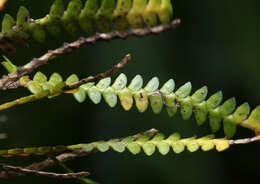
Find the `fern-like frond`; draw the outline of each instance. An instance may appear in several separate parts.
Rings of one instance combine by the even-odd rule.
[[[156,77],[152,78],[143,89],[143,78],[139,75],[135,76],[127,87],[127,78],[125,74],[120,74],[111,86],[111,78],[107,78],[103,79],[96,84],[92,83],[83,84],[77,91],[72,92],[76,100],[81,103],[85,101],[87,95],[92,102],[96,104],[100,103],[102,96],[107,104],[111,107],[115,107],[119,98],[122,107],[127,111],[131,109],[135,99],[135,104],[139,111],[139,112],[143,112],[147,110],[149,103],[155,115],[156,114],[160,113],[165,105],[169,116],[174,116],[179,108],[184,121],[188,119],[194,114],[197,124],[202,126],[209,118],[209,123],[212,131],[217,132],[221,127],[221,122],[223,122],[225,135],[229,138],[233,137],[236,131],[236,126],[239,125],[246,127],[259,133],[260,127],[260,106],[256,107],[250,114],[250,107],[248,103],[245,103],[238,107],[236,107],[236,101],[234,97],[227,100],[221,105],[223,99],[223,95],[221,91],[214,94],[206,100],[208,92],[208,88],[205,86],[199,89],[190,95],[192,87],[191,83],[189,81],[174,92],[175,84],[173,79],[168,80],[159,90],[159,79]],[[68,84],[79,81],[76,75],[71,75],[65,83]]]
[[[70,76],[64,81],[58,73],[54,73],[48,81],[47,78],[43,73],[37,72],[31,81],[26,75],[20,79],[20,84],[28,88],[33,95],[0,105],[0,111],[19,104],[30,102],[45,97],[52,98],[63,93],[71,93],[77,101],[81,103],[85,101],[88,97],[95,104],[99,104],[103,97],[105,101],[111,108],[115,107],[118,101],[118,97],[123,108],[127,111],[133,107],[135,100],[135,104],[139,112],[145,112],[150,105],[153,112],[156,114],[160,113],[164,105],[170,117],[175,115],[179,108],[181,115],[184,120],[190,119],[193,114],[198,125],[203,125],[208,119],[212,132],[216,132],[220,130],[222,121],[223,123],[224,132],[228,139],[229,138],[233,137],[236,131],[237,124],[238,125],[254,130],[258,135],[260,131],[260,106],[257,106],[251,113],[249,104],[245,103],[236,108],[236,98],[231,98],[222,103],[223,95],[221,91],[214,94],[206,100],[208,90],[206,86],[203,87],[191,94],[192,86],[190,82],[189,82],[178,88],[174,93],[175,83],[173,79],[168,80],[159,90],[159,79],[156,77],[152,78],[143,88],[143,78],[139,75],[134,77],[127,87],[127,78],[125,74],[120,74],[116,79],[112,85],[111,77],[100,80],[95,86],[94,82],[83,84],[77,89],[70,90],[68,91],[64,90],[64,86],[78,82],[79,78],[74,74]]]
[[[55,0],[50,9],[49,14],[42,18],[35,20],[30,18],[30,13],[24,6],[20,7],[17,16],[17,20],[16,20],[8,14],[5,15],[2,22],[2,30],[0,36],[1,42],[6,41],[6,39],[20,40],[26,40],[32,37],[39,42],[44,42],[46,35],[46,31],[55,36],[59,36],[63,29],[72,34],[77,33],[80,29],[90,34],[94,33],[96,25],[102,32],[109,32],[112,28],[112,23],[118,30],[123,31],[129,28],[141,28],[144,24],[150,27],[157,24],[157,16],[161,24],[169,23],[171,19],[173,12],[171,0],[100,0],[88,0],[84,1],[80,0],[71,0],[68,4],[66,10],[63,0]]]
[[[80,144],[68,146],[56,146],[52,147],[48,146],[44,147],[24,148],[19,148],[7,150],[0,150],[0,156],[5,157],[19,156],[40,155],[58,154],[66,152],[74,152],[78,151],[89,152],[96,151],[105,152],[111,149],[117,152],[122,153],[127,149],[130,153],[135,154],[140,153],[142,149],[145,154],[149,156],[153,154],[157,150],[163,155],[167,155],[172,148],[173,152],[178,154],[182,152],[186,149],[190,152],[194,152],[200,149],[200,148],[204,151],[214,150],[214,148],[218,151],[223,151],[229,148],[230,145],[228,140],[224,139],[215,139],[213,134],[211,135],[200,138],[193,137],[189,138],[184,138],[182,139],[179,133],[174,133],[167,138],[162,133],[158,133],[152,138],[147,135],[140,136],[137,140],[133,135],[123,139],[114,139],[107,141],[99,141],[86,144]]]

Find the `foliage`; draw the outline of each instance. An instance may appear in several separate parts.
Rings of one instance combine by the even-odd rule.
[[[23,73],[20,68],[11,62],[7,57],[3,56],[4,60],[2,64],[10,74],[0,80],[6,79],[7,89],[25,87],[32,94],[0,105],[0,111],[22,104],[46,98],[52,99],[64,93],[71,94],[81,104],[89,98],[94,104],[99,104],[103,98],[110,108],[114,108],[119,100],[125,111],[129,111],[135,104],[139,112],[144,113],[150,107],[155,114],[159,114],[165,106],[170,117],[174,116],[179,108],[183,120],[190,119],[193,115],[199,127],[208,121],[212,132],[219,131],[223,122],[225,138],[217,138],[213,135],[198,138],[194,137],[182,139],[178,133],[174,133],[167,138],[161,133],[155,132],[106,141],[99,141],[67,146],[49,146],[0,150],[0,157],[41,155],[50,156],[54,163],[61,164],[68,159],[59,158],[70,153],[71,159],[97,152],[105,152],[110,149],[122,153],[127,149],[134,155],[140,153],[142,148],[146,156],[151,156],[157,149],[162,155],[166,155],[171,149],[176,153],[180,153],[186,149],[191,152],[195,152],[200,148],[204,151],[215,149],[222,152],[234,144],[243,144],[258,141],[260,132],[260,105],[251,111],[248,102],[237,107],[235,98],[230,98],[222,103],[223,97],[222,91],[218,91],[207,99],[208,89],[206,85],[191,94],[192,88],[191,82],[186,83],[175,90],[175,82],[172,78],[166,82],[159,88],[159,79],[155,76],[145,86],[141,75],[136,75],[129,83],[126,75],[122,73],[112,82],[110,76],[123,67],[118,67],[116,71],[106,72],[97,76],[91,76],[81,80],[76,74],[72,74],[65,81],[56,71],[48,78],[45,74],[38,72],[32,77],[25,75],[40,65],[34,65]],[[173,8],[170,0],[100,0],[71,0],[67,4],[60,0],[55,0],[51,6],[49,14],[44,17],[35,20],[31,18],[28,10],[23,6],[19,8],[16,20],[7,14],[3,18],[0,36],[0,46],[2,50],[12,55],[15,42],[26,44],[32,38],[41,43],[45,41],[46,32],[56,37],[60,36],[64,28],[70,35],[84,34],[79,31],[87,32],[90,36],[94,34],[96,29],[103,32],[104,40],[111,40],[112,37],[108,39],[106,32],[116,29],[122,37],[137,30],[138,37],[148,33],[159,33],[164,31],[163,27],[156,27],[154,32],[149,27],[144,34],[144,26],[153,27],[159,24],[169,24],[173,14]],[[248,139],[236,140],[229,140],[236,134],[237,126],[245,127],[255,132],[256,137]],[[32,171],[37,175],[50,176],[54,177],[59,175],[37,172],[44,168],[38,168]],[[67,177],[77,178],[86,183],[94,183],[90,180],[83,180],[73,174],[71,170],[67,169],[71,173]],[[17,176],[28,172],[22,169],[14,168],[13,172]],[[50,57],[40,64],[45,64],[54,57]],[[8,179],[8,170],[2,175]],[[30,62],[40,62],[36,58]],[[77,45],[72,48],[78,48],[83,45]],[[12,74],[16,74],[16,78],[12,78]],[[59,55],[65,54],[62,50]],[[48,53],[55,53],[55,51],[49,51]],[[78,42],[83,42],[81,37]]]

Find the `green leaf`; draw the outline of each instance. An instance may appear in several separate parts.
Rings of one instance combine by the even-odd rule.
[[[174,141],[178,141],[181,137],[180,133],[176,133],[178,132],[171,134],[167,139],[167,140]]]
[[[230,114],[235,110],[236,106],[236,102],[235,98],[232,98],[228,100],[224,102],[224,103],[220,108],[220,113],[222,116],[226,116]]]
[[[144,143],[142,147],[144,151],[147,156],[151,156],[155,151],[155,145],[151,143],[147,142],[149,143]]]
[[[127,143],[127,148],[131,153],[135,155],[140,153],[141,149],[140,147],[137,143],[133,142],[128,144]]]
[[[189,82],[187,82],[187,83],[180,87],[176,92],[177,93],[175,93],[178,98],[185,98],[190,94],[192,87],[191,83]]]
[[[14,21],[13,17],[8,14],[5,14],[2,22],[2,33],[8,33],[6,34],[10,36],[12,29],[12,28],[15,24],[15,19]]]
[[[248,103],[245,103],[243,104],[237,108],[233,115],[234,122],[239,123],[247,119],[248,116],[250,112],[250,107]]]
[[[158,89],[159,85],[159,81],[158,77],[153,77],[148,83],[145,87],[144,90],[146,90],[148,92],[152,92]]]
[[[205,99],[208,93],[208,89],[207,86],[205,86],[203,87],[198,90],[191,96],[191,101],[192,99],[193,104],[197,104],[203,102]]]
[[[93,34],[94,30],[95,20],[95,16],[99,8],[99,0],[89,0],[85,2],[85,5],[80,14],[78,20],[80,26],[83,30],[89,34]]]
[[[233,116],[228,116],[230,117],[225,118],[223,122],[224,130],[224,132],[227,138],[228,139],[232,138],[235,134],[236,133],[236,129],[237,129],[236,125],[233,120]]]
[[[193,142],[189,142],[187,145],[187,149],[191,152],[194,152],[198,150],[200,147],[197,141],[191,141]]]
[[[110,143],[110,145],[114,151],[121,153],[125,151],[125,144],[122,142],[118,142],[118,140],[116,141],[112,141],[108,142]]]
[[[175,87],[175,83],[173,79],[171,79],[167,81],[160,90],[160,92],[161,92],[166,95],[167,95],[173,92],[173,91]]]
[[[121,73],[116,79],[112,86],[115,90],[119,90],[124,88],[126,86],[127,82],[127,78],[125,74]]]
[[[148,95],[144,92],[146,91],[142,91],[138,93],[135,93],[134,95],[136,106],[139,112],[141,112],[141,113],[146,111],[148,107],[149,102],[148,101]]]
[[[194,107],[194,114],[196,121],[199,126],[204,124],[205,123],[207,119],[208,113],[206,105],[206,102],[205,101],[199,104],[196,104]]]
[[[73,93],[74,98],[80,103],[83,103],[86,99],[86,92],[83,90],[85,89],[79,88],[77,92]]]
[[[201,149],[204,151],[209,151],[213,149],[214,149],[215,146],[213,141],[211,140],[206,140],[208,141],[203,141],[203,143],[201,145]]]
[[[163,135],[165,134],[159,133],[155,135],[151,141],[159,142],[163,140],[164,140],[165,136]]]
[[[57,73],[53,73],[50,78],[49,81],[51,83],[55,86],[60,83],[64,81],[63,80],[61,76]]]
[[[221,127],[221,121],[222,119],[219,112],[219,108],[214,109],[216,110],[210,110],[209,113],[209,122],[211,129],[212,132],[217,132]]]
[[[128,13],[132,6],[132,0],[118,0],[116,8],[115,8],[112,16],[112,20],[115,25],[120,31],[124,31],[128,29],[128,22],[126,17]]]
[[[260,121],[260,106],[257,106],[252,112],[248,119],[247,123],[248,123],[250,127],[252,127],[253,130],[257,130],[254,128],[258,128],[258,132],[259,131]]]
[[[96,84],[94,82],[91,82],[84,84],[79,87],[81,88],[85,91],[87,92],[87,90],[88,90]]]
[[[107,78],[103,78],[105,79],[100,80],[96,86],[97,88],[101,89],[105,89],[109,87],[111,83],[111,78],[109,77]]]
[[[68,78],[67,78],[65,83],[67,84],[65,85],[68,85],[78,82],[79,80],[78,76],[75,74],[70,75]]]
[[[186,120],[190,118],[192,116],[193,108],[191,101],[189,97],[185,98],[180,100],[180,104],[181,110],[180,108],[181,114],[183,119]]]
[[[225,139],[221,140],[214,140],[214,143],[216,147],[216,150],[220,152],[225,150],[229,148],[230,146],[229,142],[227,141],[229,140],[223,140]]]
[[[163,100],[161,95],[159,94],[153,94],[148,98],[150,99],[150,103],[153,111],[155,114],[159,114],[162,110],[163,106]]]
[[[142,88],[143,84],[143,79],[140,75],[136,75],[132,80],[129,86],[127,87],[131,90],[134,91],[138,91]]]
[[[30,16],[30,14],[27,8],[23,6],[20,6],[19,11],[18,9],[17,17],[16,26],[19,30],[21,26],[22,27],[23,27],[27,24],[29,23],[27,22]]]
[[[83,151],[87,152],[91,152],[95,147],[91,144],[85,144],[82,148]]]
[[[172,117],[175,115],[178,109],[176,102],[176,98],[175,94],[169,94],[171,95],[167,95],[165,99],[166,108],[169,116]]]
[[[32,23],[28,25],[28,28],[30,32],[31,33],[33,38],[38,42],[40,43],[44,43],[46,38],[46,34],[44,29],[42,29],[42,28],[39,24],[33,23]]]
[[[46,75],[42,74],[44,73],[38,72],[34,75],[33,80],[34,81],[39,83],[43,83],[47,82],[47,78]]]
[[[13,73],[17,71],[17,66],[12,63],[6,56],[4,56],[2,57],[6,60],[0,63],[5,67],[8,72],[9,73]]]
[[[34,94],[40,94],[44,91],[43,90],[38,82],[34,81],[31,81],[27,83],[27,87],[30,92]]]
[[[88,89],[87,92],[88,95],[90,99],[94,104],[98,104],[100,103],[102,98],[101,95],[101,94],[98,89],[95,88],[97,87],[92,87]]]
[[[117,97],[114,91],[110,86],[109,88],[105,89],[103,94],[104,98],[104,99],[108,105],[112,108],[116,106],[117,102]]]
[[[185,149],[185,145],[181,142],[175,142],[172,144],[172,148],[175,153],[178,154],[184,151]]]
[[[97,148],[100,152],[105,152],[109,150],[109,145],[105,142],[99,142],[95,143]]]
[[[118,94],[120,101],[121,104],[124,109],[125,110],[127,111],[131,109],[133,105],[133,99],[131,91],[127,88],[122,89],[124,90],[120,90]]]
[[[64,12],[65,8],[63,1],[64,0],[55,0],[51,7],[50,12],[49,14],[50,18],[55,19],[60,19],[60,16],[61,18]]]
[[[220,91],[216,93],[209,98],[206,103],[207,103],[207,109],[212,110],[210,109],[214,109],[219,106],[223,98],[223,94],[222,91]]]
[[[97,13],[95,19],[96,17],[96,23],[99,29],[103,32],[109,32],[111,28],[110,24],[111,22],[111,16],[114,10],[116,3],[116,1],[114,0],[103,0],[101,3],[100,7]]]
[[[163,155],[169,154],[168,153],[170,150],[170,148],[168,144],[164,142],[159,142],[157,145],[159,152]]]

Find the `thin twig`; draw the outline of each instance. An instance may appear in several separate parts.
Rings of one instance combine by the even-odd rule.
[[[260,140],[260,135],[256,136],[252,138],[248,138],[235,140],[229,140],[229,144],[231,145],[246,144],[252,143],[255,142],[259,142]]]
[[[141,37],[148,35],[154,34],[158,34],[165,31],[174,29],[181,23],[180,19],[174,19],[171,24],[166,24],[149,28],[131,30],[124,32],[120,32],[116,31],[108,33],[98,33],[93,36],[85,38],[83,37],[71,43],[64,43],[64,45],[63,46],[59,48],[54,50],[50,50],[45,54],[39,58],[35,58],[31,61],[25,65],[21,67],[14,73],[4,76],[0,80],[0,90],[5,90],[6,88],[6,84],[11,81],[15,81],[21,77],[22,76],[28,73],[33,71],[36,68],[42,65],[47,63],[48,61],[64,54],[70,52],[74,49],[77,49],[87,44],[93,44],[97,42],[102,40],[104,41],[108,41],[119,38],[120,39],[125,39],[132,36]]]
[[[50,157],[55,163],[63,168],[66,172],[70,173],[74,173],[74,171],[70,169],[70,168],[65,165],[65,163],[61,162],[54,156],[50,156]],[[88,178],[83,178],[84,177],[80,178],[77,178],[77,180],[83,184],[98,184],[98,183]]]
[[[101,73],[93,77],[84,78],[78,82],[68,85],[67,85],[62,89],[67,90],[75,89],[84,84],[90,82],[95,82],[107,77],[111,76],[117,72],[121,69],[124,68],[131,59],[131,55],[129,54],[127,54],[122,60],[121,62],[116,65],[111,69],[103,73]]]
[[[81,80],[75,83],[68,85],[64,86],[63,90],[65,92],[69,90],[77,88],[83,84],[84,84],[88,82],[94,82],[110,76],[114,74],[120,70],[121,69],[125,67],[130,60],[132,55],[128,54],[122,59],[122,61],[116,65],[111,69],[103,73],[97,75],[93,77],[89,77]],[[47,93],[41,96],[36,95],[32,95],[20,98],[3,104],[0,104],[0,111],[5,110],[14,106],[22,104],[31,102],[48,96],[49,94]],[[19,81],[18,80],[19,85],[24,86],[24,85],[19,83]],[[13,83],[17,83],[17,80],[16,82]],[[12,88],[7,87],[10,89]]]
[[[70,173],[64,174],[59,174],[55,173],[47,172],[40,171],[27,169],[19,167],[11,166],[3,164],[0,164],[0,168],[6,171],[11,171],[19,174],[30,175],[43,176],[52,178],[61,179],[72,179],[84,177],[88,176],[91,174],[88,172]]]
[[[85,157],[93,153],[95,153],[99,150],[95,149],[90,152],[81,151],[81,150],[78,151],[74,153],[64,153],[57,156],[56,157],[57,160],[62,163],[63,162],[74,160],[81,157]],[[41,162],[35,163],[34,163],[31,165],[26,167],[26,169],[37,171],[39,171],[45,169],[45,168],[53,166],[57,164],[53,159],[49,158]],[[135,140],[144,135],[146,135],[150,137],[151,138],[158,133],[158,130],[154,129],[151,129],[142,133],[139,133],[133,136]],[[9,172],[4,171],[0,173],[0,178],[12,178],[24,175],[23,173]],[[121,141],[123,139],[122,137]]]

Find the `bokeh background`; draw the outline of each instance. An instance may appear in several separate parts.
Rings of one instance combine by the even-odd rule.
[[[218,0],[185,1],[177,0],[174,3],[174,16],[182,19],[182,24],[177,30],[163,33],[158,36],[152,36],[141,38],[130,38],[126,40],[115,40],[111,42],[100,42],[93,46],[89,45],[52,61],[47,65],[40,67],[39,70],[49,75],[53,72],[60,72],[64,78],[73,73],[78,74],[81,78],[104,71],[116,63],[127,53],[131,53],[133,58],[129,65],[122,72],[126,73],[130,80],[137,74],[141,74],[146,82],[154,76],[158,76],[162,84],[170,78],[175,80],[177,87],[190,80],[193,85],[193,91],[206,84],[209,88],[209,93],[212,94],[219,90],[223,90],[225,100],[235,96],[239,105],[247,100],[253,109],[260,101],[260,54],[259,50],[260,14],[260,1],[256,0],[245,1],[239,0],[234,1]],[[173,118],[169,118],[165,110],[159,115],[154,115],[150,109],[141,115],[134,107],[130,112],[126,112],[118,105],[113,109],[103,102],[99,105],[95,105],[89,100],[82,104],[77,103],[71,95],[62,95],[53,100],[44,99],[39,101],[6,110],[0,114],[8,116],[8,121],[0,124],[0,131],[8,134],[8,139],[0,141],[0,149],[17,147],[84,143],[93,141],[127,136],[152,128],[156,128],[168,135],[176,131],[181,132],[184,137],[195,135],[202,136],[210,133],[208,124],[198,128],[193,118],[187,122],[182,120],[179,113]],[[190,183],[197,184],[234,183],[238,184],[252,182],[259,177],[260,156],[260,147],[258,143],[249,145],[235,146],[225,152],[219,153],[215,151],[207,152],[200,151],[193,153],[185,152],[179,155],[170,153],[166,156],[161,156],[158,152],[151,157],[141,154],[134,156],[127,152],[120,154],[111,151],[106,153],[97,153],[67,164],[76,171],[86,170],[92,173],[91,177],[101,183],[111,184],[122,183],[126,184],[141,183],[185,184]],[[48,44],[40,45],[32,41],[29,48],[18,47],[17,55],[9,58],[17,65],[23,65],[34,57],[39,57],[48,50],[59,46],[65,41],[74,41],[75,37],[66,35],[58,40],[48,36]],[[52,0],[37,1],[33,0],[19,1],[8,1],[4,12],[0,12],[1,19],[6,11],[15,17],[19,6],[24,5],[30,10],[33,18],[43,17],[48,11]],[[78,183],[74,180],[60,181],[39,177],[26,176],[11,180],[0,180],[1,184],[17,183],[22,184],[57,184]],[[8,91],[0,91],[0,103],[5,102],[27,94],[25,88]],[[42,161],[45,157],[30,157],[25,159],[19,158],[0,159],[1,162],[17,165],[27,165],[35,161]],[[243,128],[239,128],[235,138],[253,136],[251,132]],[[224,136],[221,131],[217,136]],[[50,168],[54,170],[63,171],[57,168]],[[0,73],[6,72],[1,68]]]

